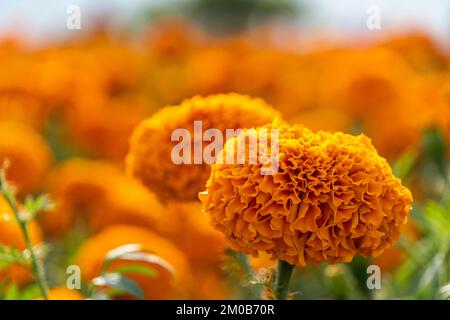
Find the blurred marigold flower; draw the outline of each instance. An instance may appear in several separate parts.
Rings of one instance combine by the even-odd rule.
[[[384,46],[394,50],[402,55],[409,64],[418,72],[441,71],[446,71],[448,67],[446,64],[445,57],[429,37],[424,34],[418,33],[409,33],[411,34],[400,35],[392,37],[381,43],[380,46]]]
[[[411,194],[392,173],[390,166],[385,159],[380,157],[368,138],[364,135],[356,136],[340,133],[330,133],[321,131],[314,133],[304,127],[279,125],[279,171],[273,175],[260,175],[261,164],[230,165],[226,164],[213,164],[210,178],[207,183],[206,191],[200,194],[204,211],[210,216],[212,224],[225,235],[235,249],[254,255],[259,251],[265,251],[275,258],[303,267],[310,261],[334,263],[351,261],[356,254],[364,256],[378,256],[399,238],[401,226],[406,223],[412,200]],[[227,142],[222,157],[236,142],[236,138]],[[272,124],[259,129],[273,128]]]
[[[25,250],[26,246],[24,238],[13,212],[9,205],[3,197],[0,197],[0,245],[6,246],[20,250]],[[26,267],[16,264],[12,264],[4,269],[0,270],[0,281],[13,282],[23,286],[34,279],[31,273]],[[29,232],[31,243],[35,245],[42,243],[42,235],[40,227],[34,220],[29,223]]]
[[[136,181],[127,177],[114,165],[106,161],[97,160],[71,159],[54,168],[49,174],[46,180],[45,189],[56,202],[56,207],[52,210],[41,214],[40,218],[45,232],[54,235],[58,235],[68,230],[80,218],[84,220],[91,229],[98,230],[108,225],[115,224],[131,224],[144,226],[160,231],[170,227],[168,221],[165,217],[163,208],[156,197]]]
[[[197,201],[193,202],[177,202],[171,201],[165,207],[165,213],[171,217],[172,230],[168,232],[167,237],[182,250],[192,263],[193,267],[199,265],[218,265],[222,260],[227,244],[225,239],[222,233],[213,228],[209,222],[208,217],[202,213],[201,203]]]
[[[43,176],[50,167],[52,160],[52,152],[44,139],[33,128],[18,123],[8,122],[0,123],[0,162],[3,163],[6,161],[8,166],[6,171],[7,179],[13,183],[21,194],[29,193],[36,190],[40,183]]]
[[[119,259],[111,263],[106,271],[112,272],[118,268],[128,264],[146,266],[156,271],[156,277],[130,272],[126,272],[125,275],[139,284],[143,291],[146,299],[171,299],[185,297],[191,285],[191,277],[189,264],[182,252],[178,249],[170,242],[146,229],[137,226],[117,225],[106,228],[96,235],[86,241],[80,248],[77,255],[76,262],[80,267],[83,278],[87,281],[92,279],[98,276],[107,253],[112,250],[120,246],[128,244],[139,244],[142,248],[143,252],[154,254],[167,261],[173,270],[169,270],[160,266],[161,265],[143,261],[128,261]]]
[[[85,298],[80,292],[74,289],[70,289],[65,286],[59,286],[53,288],[49,290],[48,295],[48,300],[84,300]],[[37,299],[40,300],[44,300],[41,298]]]
[[[99,95],[89,94],[90,95],[80,97],[66,112],[66,121],[68,130],[76,145],[87,151],[89,154],[106,159],[122,162],[128,150],[129,144],[129,139],[135,127],[151,113],[155,109],[149,101],[145,101],[139,96],[133,96],[117,98],[109,98],[103,95]]]
[[[179,106],[169,106],[156,113],[150,118],[142,122],[136,129],[132,136],[130,144],[130,150],[126,160],[127,173],[141,181],[146,186],[164,200],[195,200],[199,191],[203,189],[209,174],[209,167],[206,163],[198,164],[186,164],[176,165],[171,158],[171,152],[177,142],[171,141],[171,136],[174,131],[181,128],[189,131],[192,138],[194,134],[194,121],[201,121],[204,132],[211,128],[220,130],[225,137],[225,129],[239,129],[250,128],[271,122],[280,115],[262,100],[236,94],[220,94],[203,98],[198,96],[184,101]],[[203,141],[203,146],[209,144]],[[191,141],[193,150],[194,141]]]

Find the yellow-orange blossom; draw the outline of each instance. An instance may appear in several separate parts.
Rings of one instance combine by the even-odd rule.
[[[200,196],[204,211],[209,215],[213,225],[224,233],[234,248],[253,255],[260,251],[265,251],[275,258],[300,266],[306,265],[309,261],[335,263],[351,261],[354,255],[377,256],[398,239],[401,227],[406,223],[412,200],[411,194],[392,173],[390,166],[384,158],[380,157],[368,138],[364,135],[356,136],[341,133],[313,132],[301,126],[288,127],[282,124],[279,128],[279,171],[274,175],[261,175],[259,164],[234,165],[230,164],[214,164],[205,191]],[[220,157],[226,154],[236,142],[236,138],[228,141]],[[270,129],[273,124],[261,128]]]
[[[264,125],[271,122],[275,118],[279,118],[280,114],[262,100],[238,94],[220,94],[206,97],[197,96],[186,100],[177,106],[168,106],[156,113],[150,118],[142,122],[135,130],[130,142],[130,151],[126,160],[128,174],[136,178],[163,200],[183,200],[188,201],[195,200],[199,191],[203,189],[205,183],[209,176],[209,166],[205,163],[199,164],[188,164],[176,165],[171,158],[171,151],[178,142],[171,141],[171,134],[178,129],[187,129],[192,135],[194,121],[202,121],[203,130],[214,128],[219,130],[223,133],[228,129],[241,129]]]

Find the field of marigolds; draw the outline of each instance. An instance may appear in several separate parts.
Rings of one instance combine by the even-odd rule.
[[[0,44],[0,298],[67,300],[100,299],[450,299],[450,181],[448,172],[450,143],[450,56],[426,33],[401,33],[368,43],[357,41],[343,45],[332,41],[312,41],[306,48],[303,42],[292,39],[281,45],[269,36],[273,30],[266,26],[228,36],[214,36],[184,19],[175,18],[156,21],[139,37],[99,28],[44,45],[31,46],[19,36],[4,37]]]

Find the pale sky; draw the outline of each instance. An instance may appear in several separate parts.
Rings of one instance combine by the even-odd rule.
[[[303,26],[313,30],[318,30],[340,35],[358,34],[366,32],[365,23],[367,16],[366,10],[371,5],[377,5],[380,9],[383,32],[391,32],[414,28],[421,29],[442,40],[450,39],[450,1],[445,0],[309,0],[302,0],[310,8],[308,21],[301,22]],[[57,36],[63,36],[68,33],[66,29],[67,7],[72,4],[80,5],[82,14],[82,24],[89,25],[100,15],[106,15],[114,18],[117,23],[125,23],[133,18],[144,5],[157,5],[171,0],[19,0],[0,0],[0,35],[12,32],[20,32],[37,41],[44,40]]]

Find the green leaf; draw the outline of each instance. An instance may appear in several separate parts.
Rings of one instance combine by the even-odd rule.
[[[423,136],[422,141],[422,148],[425,154],[434,164],[437,168],[444,179],[448,182],[447,156],[446,158],[446,142],[444,136],[441,131],[437,128],[433,127],[426,130]]]
[[[398,158],[393,167],[393,171],[396,176],[401,179],[403,179],[407,178],[416,161],[417,157],[416,153],[412,151],[409,151],[404,153]]]
[[[449,283],[444,286],[440,288],[439,293],[439,298],[445,300],[450,300],[450,283]]]
[[[17,264],[24,265],[24,266],[28,265],[28,260],[26,256],[25,252],[16,249],[8,246],[2,245],[0,245],[0,261],[4,264]]]
[[[125,265],[120,267],[114,268],[114,272],[120,273],[122,274],[126,273],[130,273],[139,274],[155,278],[158,276],[158,272],[154,269],[147,266],[139,265]]]
[[[108,253],[101,269],[101,273],[107,270],[107,269],[112,262],[119,259],[123,261],[133,261],[146,262],[152,264],[157,265],[165,269],[172,274],[175,274],[175,271],[171,264],[162,258],[154,254],[140,251],[143,250],[139,244],[129,244],[127,245],[121,246],[110,251]]]
[[[137,283],[123,275],[119,273],[105,273],[103,275],[93,279],[92,282],[95,286],[100,287],[107,287],[118,290],[122,292],[130,294],[139,299],[144,299],[144,295],[142,290]]]
[[[142,250],[141,245],[137,244],[128,244],[126,245],[120,246],[111,250],[107,253],[101,269],[102,271],[106,270],[109,265],[114,261],[120,259],[125,255],[129,253],[131,253],[138,252]]]
[[[48,195],[44,194],[34,198],[31,196],[27,196],[24,203],[24,207],[27,214],[26,219],[28,221],[34,219],[37,214],[41,211],[50,210],[54,208],[54,204],[50,199]]]

